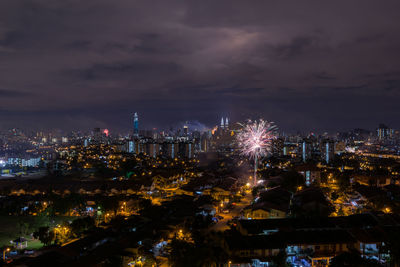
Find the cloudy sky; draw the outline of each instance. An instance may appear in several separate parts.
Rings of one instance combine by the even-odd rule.
[[[167,127],[179,121],[197,120],[210,126],[217,123],[222,115],[237,120],[262,117],[274,121],[285,131],[328,131],[361,127],[374,129],[380,121],[400,129],[400,1],[247,1],[218,1],[84,0],[35,0],[2,0],[0,6],[0,128],[12,127],[55,128],[71,129],[101,127],[123,130],[131,128],[133,111],[139,112],[142,127]]]

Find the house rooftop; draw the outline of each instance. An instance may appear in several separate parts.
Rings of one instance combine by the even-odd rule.
[[[348,216],[332,217],[321,217],[311,218],[311,217],[271,219],[253,220],[239,220],[238,224],[238,228],[250,235],[255,235],[262,234],[266,231],[297,230],[311,230],[334,229],[345,229],[358,228],[362,229],[375,227],[380,224],[389,225],[399,225],[400,220],[397,220],[399,216],[395,215],[382,215],[378,216],[370,213],[363,213],[365,214],[360,214]]]

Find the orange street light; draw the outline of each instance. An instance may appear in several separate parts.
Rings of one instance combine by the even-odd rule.
[[[6,260],[5,256],[6,258],[6,252],[9,252],[10,250],[10,248],[7,248],[3,250],[3,260],[4,262]]]

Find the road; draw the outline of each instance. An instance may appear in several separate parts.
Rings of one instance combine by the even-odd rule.
[[[221,220],[220,220],[210,228],[210,231],[214,230],[215,231],[224,231],[229,229],[229,227],[227,224],[228,221],[237,216],[240,216],[243,209],[245,207],[249,205],[253,199],[253,195],[249,192],[244,196],[240,202],[236,203],[236,205],[228,214],[222,213],[217,214],[220,215],[225,218]]]

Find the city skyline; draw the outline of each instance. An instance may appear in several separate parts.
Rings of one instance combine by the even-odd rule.
[[[99,123],[95,125],[87,125],[84,127],[72,127],[65,128],[61,126],[51,127],[53,126],[45,127],[27,127],[23,126],[19,127],[0,127],[0,132],[9,131],[15,129],[19,129],[26,132],[61,132],[65,133],[78,131],[79,132],[87,133],[91,132],[96,128],[109,131],[112,135],[119,134],[117,135],[132,134],[137,137],[141,131],[165,132],[172,131],[174,132],[187,127],[190,132],[198,131],[201,132],[209,132],[218,127],[224,128],[221,123],[224,119],[229,120],[229,125],[235,128],[239,127],[241,124],[249,119],[239,121],[233,120],[231,122],[231,117],[222,117],[220,123],[218,120],[208,124],[203,123],[197,120],[176,121],[166,126],[158,126],[145,121],[140,120],[140,128],[137,121],[134,116],[139,114],[135,111],[132,116],[128,120],[123,127],[112,127],[112,124]],[[386,128],[395,131],[399,131],[390,125],[382,122],[370,128],[362,128],[358,127],[348,128],[339,128],[328,130],[304,129],[303,130],[295,129],[284,129],[278,128],[278,132],[282,134],[287,134],[291,135],[295,134],[306,135],[321,135],[325,134],[332,135],[360,130],[369,132],[374,135],[381,128]],[[264,119],[261,117],[255,117],[259,119]],[[103,127],[97,127],[101,125]]]
[[[0,127],[53,128],[76,129],[97,127],[126,129],[131,125],[130,116],[135,111],[143,115],[143,127],[167,127],[177,121],[196,120],[210,126],[222,115],[238,120],[263,118],[275,121],[284,131],[326,131],[360,128],[372,129],[382,121],[394,128],[400,128],[398,103],[400,99],[399,88],[399,17],[397,11],[400,4],[396,1],[375,2],[367,1],[324,3],[310,1],[300,7],[280,3],[256,2],[251,5],[241,2],[222,1],[198,4],[194,1],[157,3],[114,1],[87,1],[80,3],[71,0],[61,2],[45,1],[2,1],[0,5]]]

